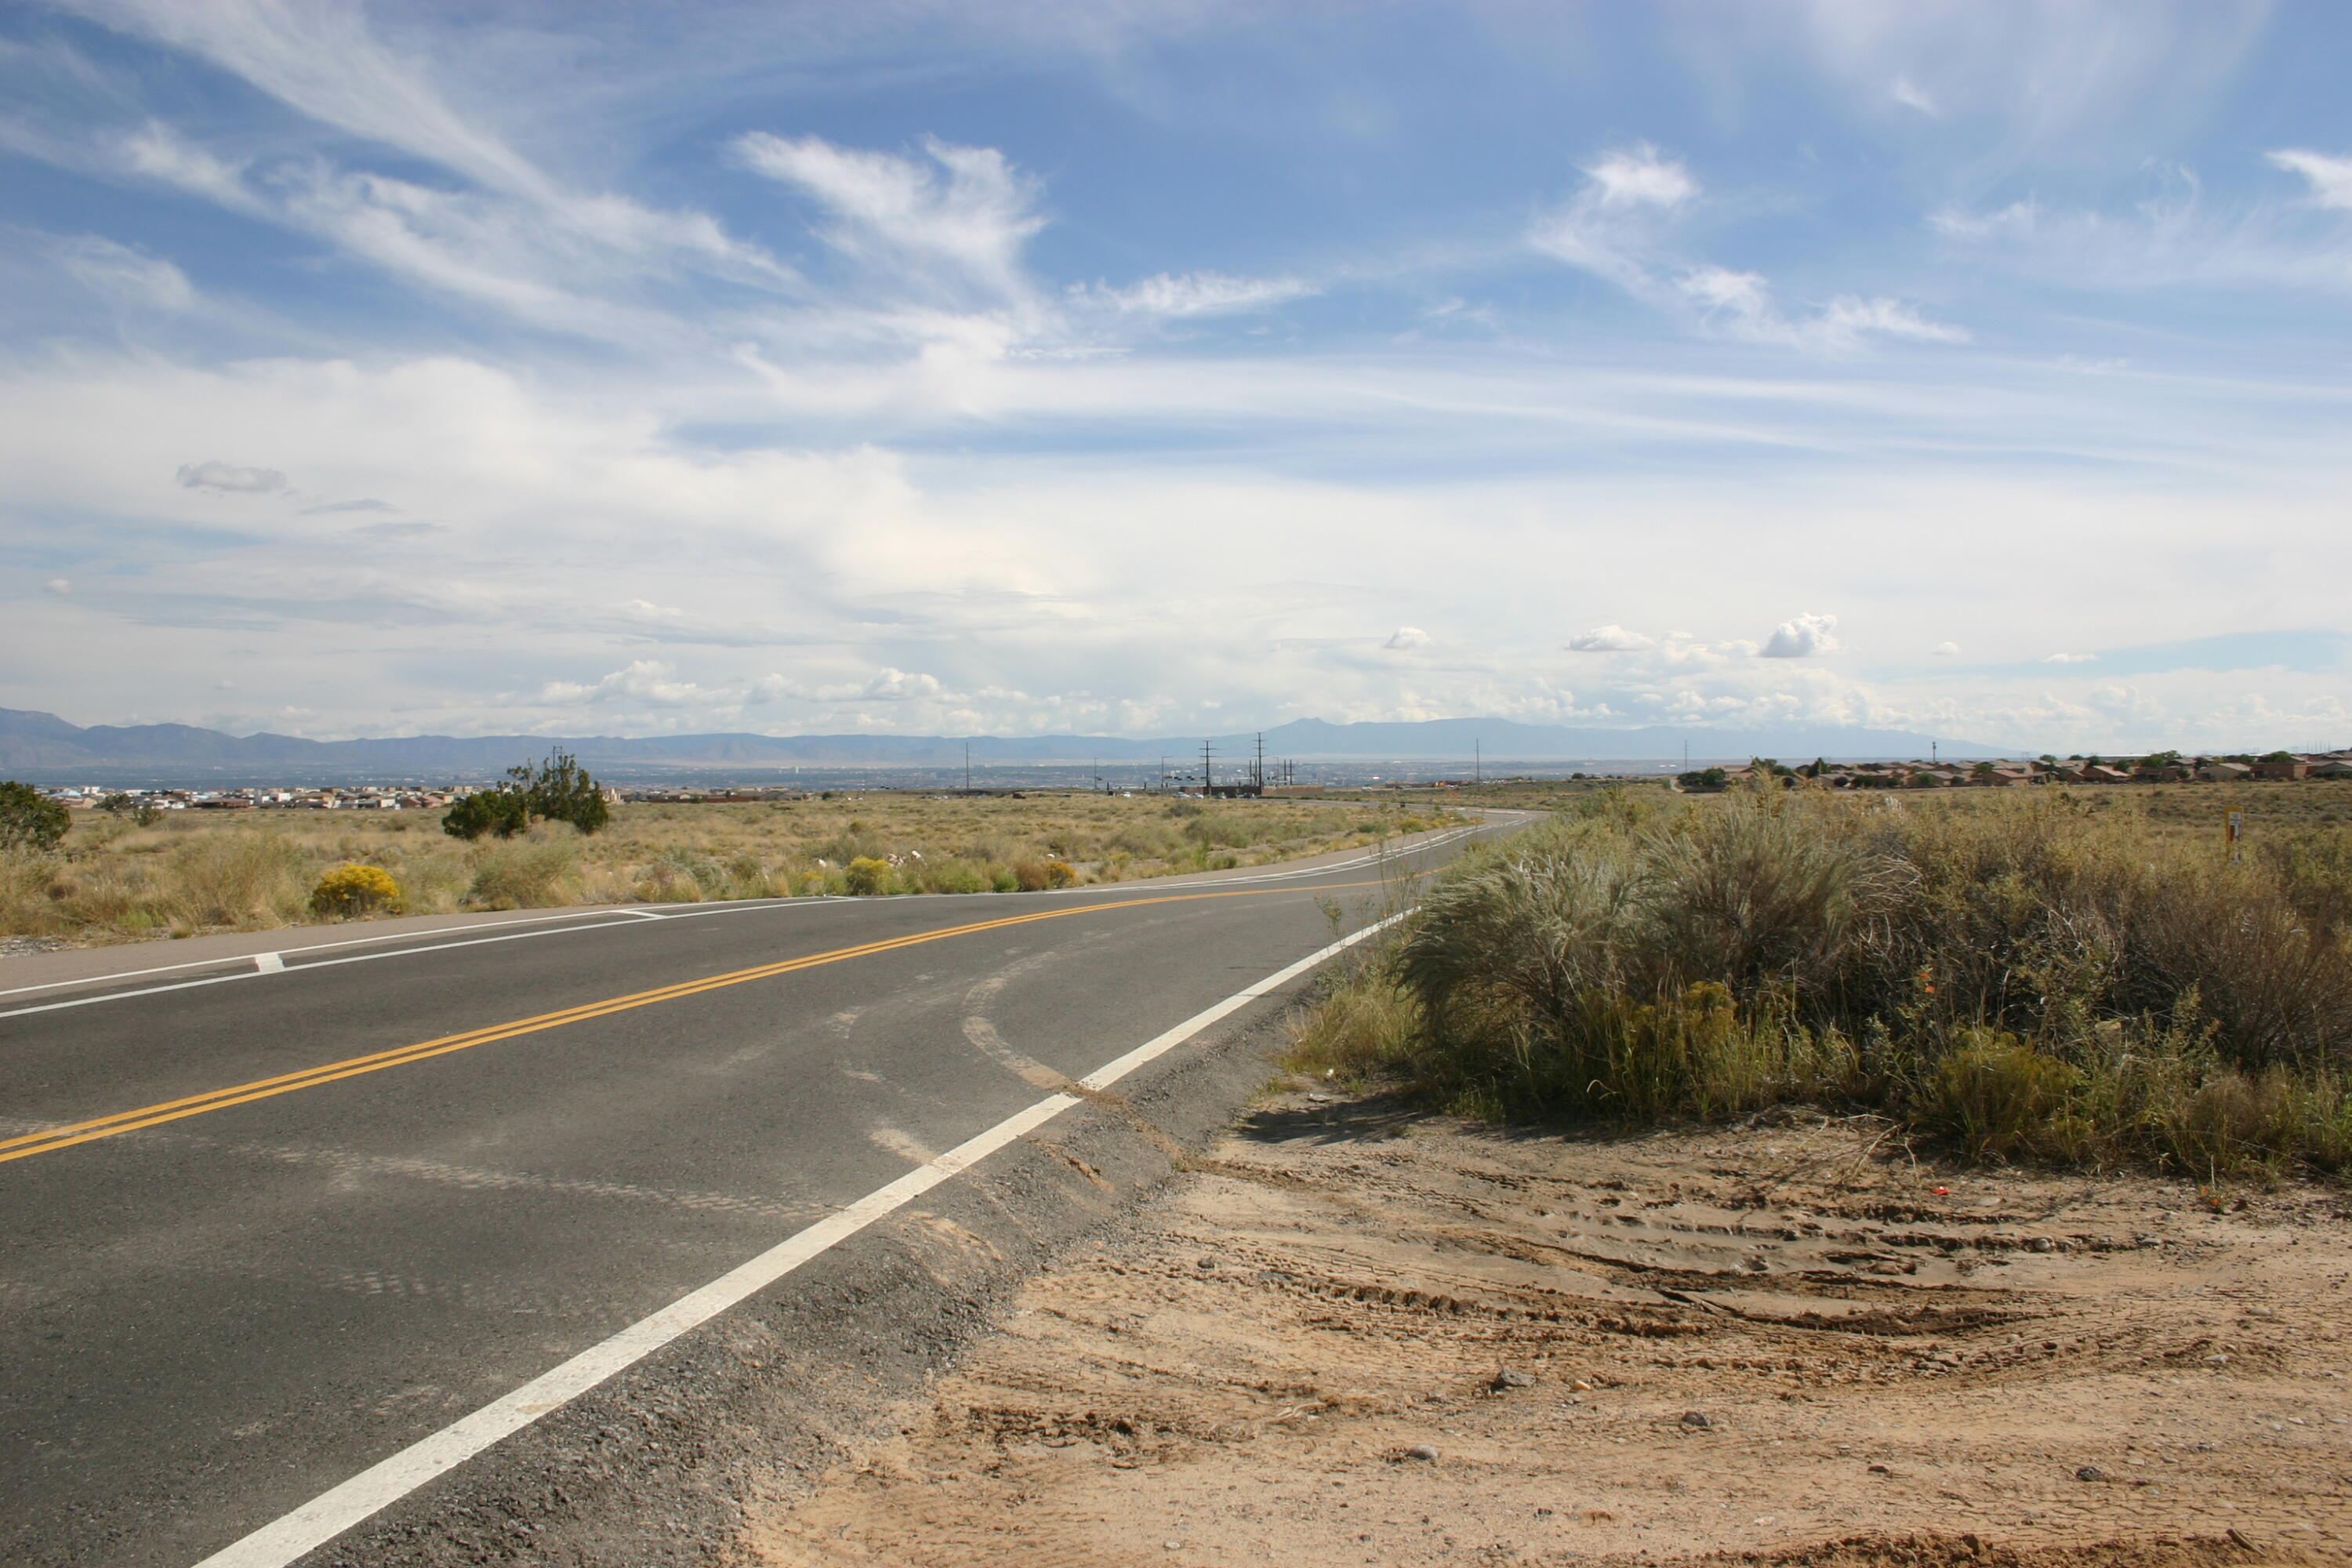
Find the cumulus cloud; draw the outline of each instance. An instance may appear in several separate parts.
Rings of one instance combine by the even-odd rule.
[[[1798,658],[1843,652],[1843,646],[1833,634],[1837,622],[1835,616],[1807,613],[1793,617],[1777,626],[1758,651],[1757,657],[1771,658]]]
[[[1382,646],[1390,649],[1411,649],[1429,646],[1433,640],[1426,631],[1415,626],[1404,626],[1397,628],[1386,640]]]
[[[651,707],[687,707],[707,700],[713,694],[692,683],[677,679],[674,666],[659,661],[637,660],[591,683],[549,681],[542,688],[537,700],[543,704],[563,706],[584,704],[630,704]]]
[[[895,701],[936,700],[944,695],[947,689],[937,678],[926,673],[912,673],[885,667],[856,694],[864,700]]]
[[[374,499],[361,499],[351,500],[314,505],[301,509],[301,516],[361,512],[396,512],[399,509],[385,501]]]
[[[1963,651],[1960,645],[1956,642],[1948,640],[1936,645],[1929,650],[1932,656],[1942,658],[1958,658]]]
[[[2044,657],[2039,661],[2046,664],[2065,665],[2096,661],[2096,654],[2085,652],[2056,652]]]
[[[216,460],[181,465],[176,473],[177,481],[183,487],[225,493],[265,494],[286,490],[289,482],[286,475],[275,469],[235,465]]]
[[[2328,155],[2305,150],[2284,149],[2266,153],[2267,161],[2274,166],[2302,175],[2310,185],[2310,200],[2317,205],[2352,210],[2352,157]]]
[[[1656,646],[1657,639],[1613,624],[1591,628],[1572,637],[1566,646],[1569,651],[1587,653],[1603,653],[1643,650]]]
[[[53,595],[67,595],[72,592],[72,584],[66,577],[51,578],[44,584],[44,591]]]

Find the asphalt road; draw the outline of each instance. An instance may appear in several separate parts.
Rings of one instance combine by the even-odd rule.
[[[1457,848],[1442,843],[1376,865],[1363,859],[1055,894],[784,901],[667,909],[285,955],[283,970],[255,973],[253,963],[0,997],[0,1563],[187,1566],[671,1302],[1176,1024],[1325,945],[1382,909],[1399,872],[1433,866]]]

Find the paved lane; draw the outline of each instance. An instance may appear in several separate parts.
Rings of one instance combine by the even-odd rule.
[[[185,1565],[625,1327],[1192,1015],[1330,942],[1332,900],[1358,924],[1395,896],[1386,882],[1453,852],[1442,845],[1388,864],[1165,881],[1068,894],[776,902],[592,921],[289,957],[282,973],[173,975],[0,999],[0,1562]]]

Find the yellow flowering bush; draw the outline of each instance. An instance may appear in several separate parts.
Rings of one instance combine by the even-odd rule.
[[[403,894],[396,881],[383,868],[366,864],[347,863],[332,868],[322,876],[310,893],[310,905],[314,913],[328,918],[350,918],[397,909]]]

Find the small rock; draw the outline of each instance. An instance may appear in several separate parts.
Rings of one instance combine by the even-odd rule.
[[[1498,1371],[1489,1386],[1497,1392],[1507,1389],[1534,1387],[1538,1380],[1533,1375],[1518,1370],[1508,1368]]]
[[[1204,1271],[1211,1271],[1216,1268],[1217,1265],[1216,1260],[1211,1258],[1204,1257],[1196,1260],[1196,1267]]]
[[[2047,1254],[2055,1250],[2055,1244],[2051,1238],[2044,1237],[2033,1238],[2031,1248],[2037,1253]]]
[[[1713,1424],[1710,1418],[1705,1413],[1695,1410],[1684,1412],[1679,1418],[1679,1424],[1686,1427],[1697,1429],[1712,1428]]]
[[[1868,1473],[1891,1476],[1893,1472],[1889,1467],[1884,1464],[1874,1464],[1867,1466]]]
[[[1594,1385],[1589,1382],[1580,1379],[1572,1381],[1570,1385],[1573,1390],[1580,1392],[1589,1392],[1593,1390]]]
[[[1171,1540],[1162,1542],[1164,1551],[1174,1552],[1181,1550],[1181,1542]]]
[[[1432,1445],[1424,1443],[1411,1446],[1404,1450],[1405,1458],[1427,1462],[1435,1462],[1439,1458],[1439,1451]]]
[[[2086,1482],[2101,1482],[2109,1479],[2105,1471],[2095,1466],[2087,1465],[2078,1468],[2074,1474],[2076,1479]]]

